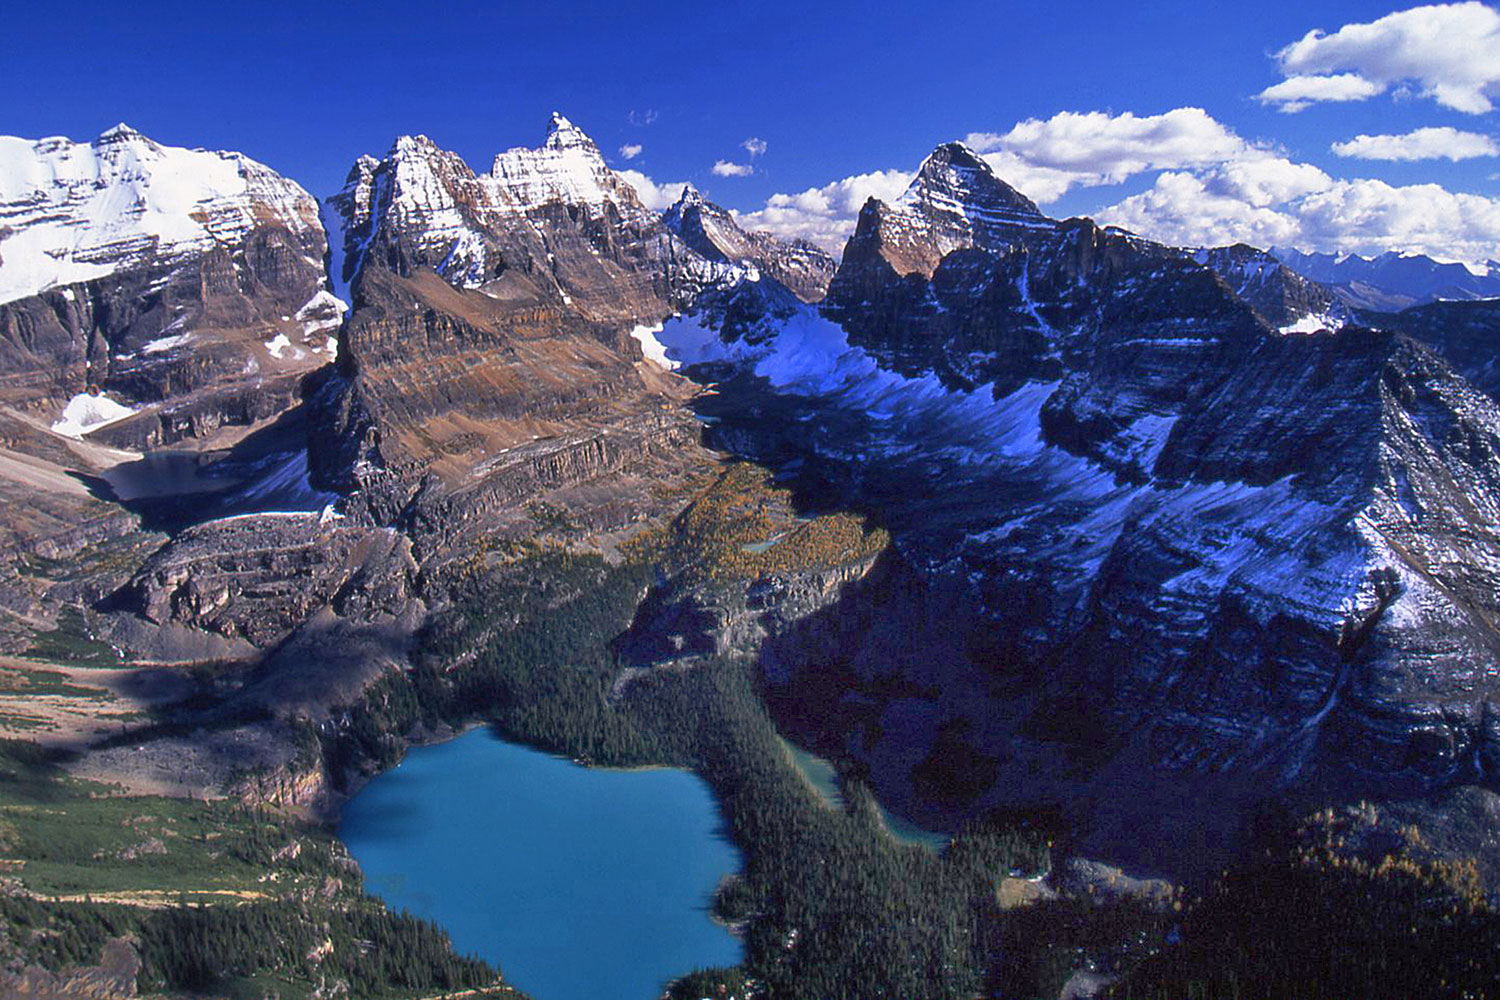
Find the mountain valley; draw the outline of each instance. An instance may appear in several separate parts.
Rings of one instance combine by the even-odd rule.
[[[322,201],[243,154],[164,147],[122,124],[91,141],[0,139],[0,750],[1,984],[24,996],[511,996],[499,970],[454,954],[440,929],[383,907],[335,836],[340,807],[408,749],[486,723],[504,737],[594,765],[689,767],[706,778],[746,864],[712,902],[746,945],[742,966],[683,973],[670,996],[860,997],[1116,995],[1216,995],[1302,905],[1317,946],[1340,957],[1315,995],[1353,995],[1388,947],[1394,996],[1436,962],[1472,996],[1494,985],[1500,801],[1500,317],[1489,278],[1407,258],[1329,260],[1284,249],[1171,247],[1084,218],[1051,219],[963,143],[938,145],[898,199],[867,201],[841,255],[751,229],[689,185],[668,209],[652,210],[583,130],[554,112],[540,147],[501,151],[485,174],[420,135],[353,162],[343,189]],[[782,738],[834,762],[842,807],[813,795]],[[939,854],[892,838],[881,807],[950,838]],[[1419,925],[1444,948],[1416,956],[1397,940]],[[1247,946],[1237,960],[1215,958],[1238,918]],[[1384,923],[1347,930],[1351,898]]]

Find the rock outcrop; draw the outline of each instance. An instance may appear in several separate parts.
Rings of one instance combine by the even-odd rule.
[[[1429,346],[1467,379],[1493,398],[1500,399],[1500,353],[1496,349],[1500,342],[1500,299],[1471,301],[1438,301],[1392,313],[1364,313],[1359,317],[1362,323],[1377,328],[1401,332]]]
[[[311,474],[315,485],[355,494],[351,503],[374,522],[445,537],[476,516],[524,516],[525,505],[544,493],[636,467],[671,466],[695,454],[698,431],[679,401],[690,388],[663,373],[651,374],[612,348],[609,331],[542,300],[504,303],[479,291],[454,288],[423,267],[405,277],[380,268],[362,276],[357,309],[341,334],[340,363],[309,384]]]
[[[1319,329],[1337,329],[1352,318],[1351,311],[1333,291],[1297,273],[1265,251],[1243,244],[1195,251],[1193,258],[1218,273],[1240,298],[1252,305],[1270,325],[1286,332],[1314,332]]]

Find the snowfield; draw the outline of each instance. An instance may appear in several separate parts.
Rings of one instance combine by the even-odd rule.
[[[58,420],[50,426],[54,432],[70,437],[79,438],[92,431],[117,422],[135,414],[136,410],[116,402],[103,395],[97,396],[81,393],[72,398],[65,406]]]

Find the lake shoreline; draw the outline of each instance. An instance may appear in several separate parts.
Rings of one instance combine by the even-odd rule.
[[[721,803],[707,779],[691,769],[663,766],[632,768],[593,767],[504,738],[483,722],[413,745],[400,764],[377,775],[346,803],[338,835],[365,874],[367,891],[394,909],[407,909],[435,922],[451,935],[456,950],[474,953],[504,969],[507,980],[545,1000],[585,999],[589,993],[567,990],[574,978],[617,982],[634,975],[640,988],[621,992],[647,1000],[696,967],[739,964],[745,960],[744,928],[722,918],[715,903],[722,888],[743,874],[746,856],[728,834]],[[560,940],[577,954],[569,960],[540,961]],[[475,899],[494,902],[476,912]]]

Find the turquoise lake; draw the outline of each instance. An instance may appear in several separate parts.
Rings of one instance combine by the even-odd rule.
[[[399,766],[377,777],[346,805],[339,833],[365,873],[369,889],[392,906],[433,920],[448,931],[458,952],[476,954],[500,966],[507,980],[538,1000],[654,1000],[668,981],[697,967],[738,964],[742,944],[709,916],[712,896],[721,878],[740,869],[739,852],[722,836],[717,805],[704,781],[689,772],[670,769],[632,770],[592,769],[498,739],[487,730],[476,730],[444,744],[413,749]]]

